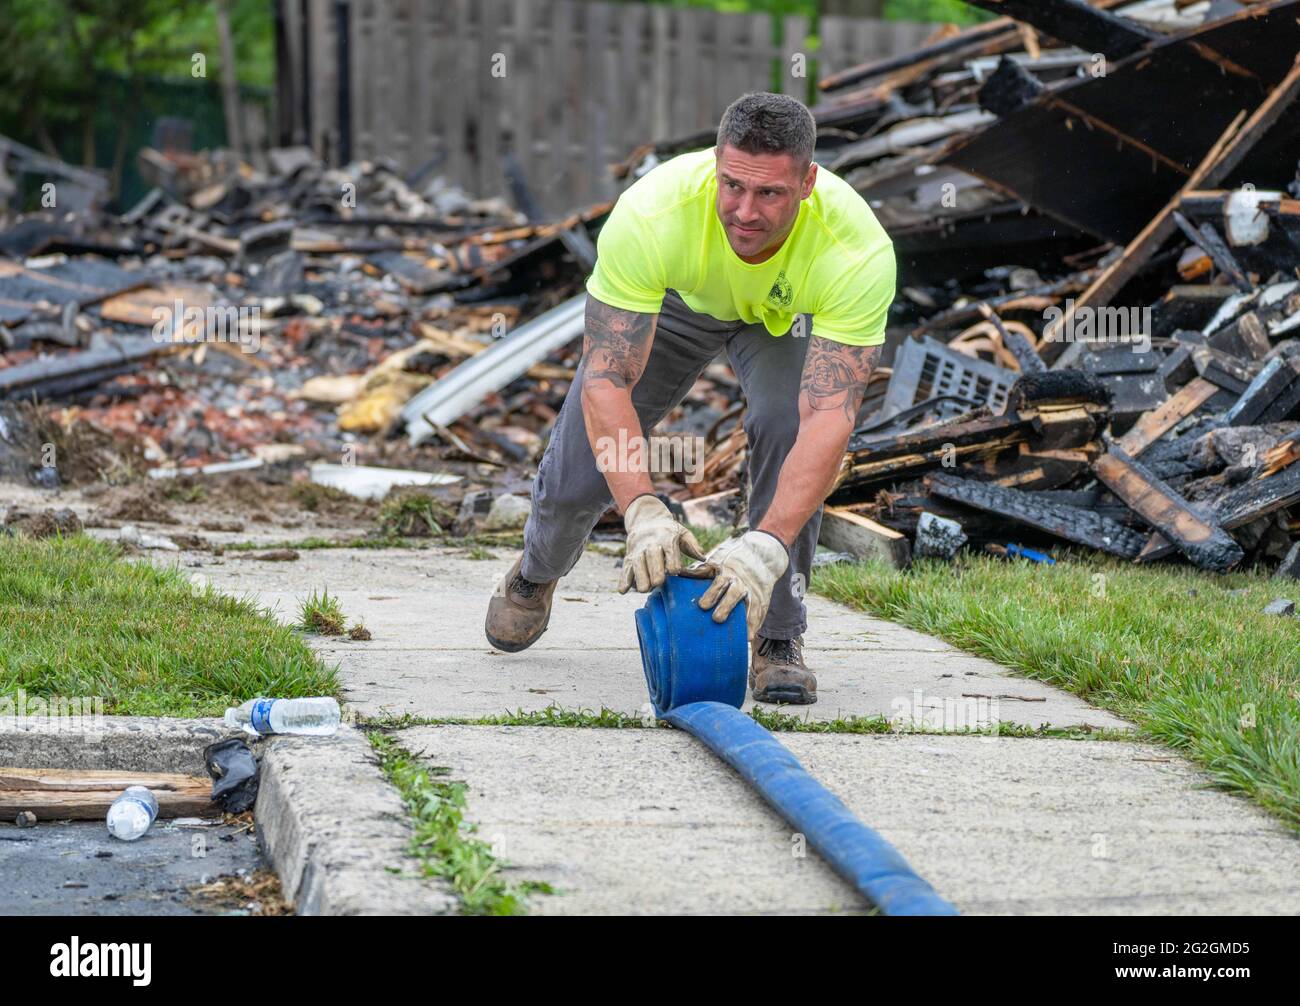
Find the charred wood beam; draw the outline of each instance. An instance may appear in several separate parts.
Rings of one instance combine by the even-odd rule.
[[[1130,20],[1099,9],[1081,0],[966,0],[969,4],[1000,15],[1008,16],[1030,25],[1044,34],[1091,52],[1100,52],[1113,59],[1129,55],[1163,36]]]
[[[1294,464],[1269,478],[1257,478],[1227,493],[1215,503],[1215,514],[1220,524],[1227,528],[1236,528],[1279,509],[1300,503],[1300,464]]]
[[[1300,464],[1292,463],[1279,473],[1257,478],[1224,494],[1214,503],[1213,512],[1220,526],[1226,529],[1237,528],[1279,510],[1300,503]],[[1164,535],[1157,533],[1150,538],[1139,557],[1139,561],[1150,561],[1162,558],[1173,551],[1174,547]]]
[[[1019,63],[1004,56],[993,73],[978,91],[978,102],[980,107],[1001,117],[1011,115],[1029,103],[1046,89],[1044,85]]]
[[[999,20],[960,33],[952,37],[891,58],[868,63],[828,75],[819,81],[818,86],[821,91],[832,91],[918,65],[928,60],[943,57],[947,60],[956,60],[980,54],[986,46],[1000,42],[1012,42],[1019,37],[1014,23],[1008,20]]]
[[[1022,523],[1066,540],[1130,559],[1136,557],[1146,540],[1144,536],[1093,510],[1066,504],[1046,501],[1038,494],[936,473],[927,479],[932,494]]]
[[[1236,404],[1228,412],[1225,417],[1231,426],[1260,425],[1284,419],[1300,404],[1300,357],[1277,356],[1269,361],[1244,391]]]
[[[1200,568],[1223,572],[1243,559],[1243,550],[1223,528],[1195,513],[1188,502],[1140,462],[1113,448],[1111,452],[1097,459],[1092,466],[1096,476],[1135,512],[1175,544],[1184,555]]]
[[[1197,377],[1155,409],[1144,414],[1118,442],[1119,447],[1130,457],[1137,458],[1155,441],[1206,402],[1218,392],[1217,386],[1201,378]]]
[[[1240,290],[1245,293],[1251,293],[1255,288],[1211,222],[1204,222],[1195,228],[1181,212],[1174,211],[1172,215],[1177,226],[1191,242],[1206,253],[1219,271],[1223,274]]]
[[[1094,439],[1109,417],[1108,407],[1091,402],[1077,403],[1037,402],[1034,406],[991,417],[982,408],[965,418],[875,443],[852,442],[832,491],[831,503],[842,502],[883,481],[903,479],[935,467],[951,467],[992,457],[1001,452],[1025,443],[1036,452],[1079,450]]]
[[[155,341],[151,338],[121,340],[117,345],[63,355],[50,359],[39,359],[0,371],[0,399],[36,395],[47,397],[93,385],[141,366],[150,357],[184,347]]]
[[[1262,367],[1256,361],[1247,361],[1207,345],[1194,347],[1191,351],[1191,357],[1198,373],[1202,378],[1236,395],[1241,395],[1254,380]]]

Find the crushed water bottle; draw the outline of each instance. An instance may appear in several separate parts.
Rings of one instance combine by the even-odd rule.
[[[157,816],[158,806],[156,798],[148,788],[136,785],[128,787],[113,803],[109,808],[106,819],[107,828],[114,837],[126,841],[134,841],[143,836],[149,829]]]
[[[247,701],[237,708],[227,709],[224,722],[230,727],[239,729],[256,736],[272,734],[327,735],[335,733],[341,721],[340,709],[335,699],[328,697],[280,699],[259,698]]]

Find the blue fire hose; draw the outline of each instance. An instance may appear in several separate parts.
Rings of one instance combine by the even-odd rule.
[[[669,575],[664,585],[652,591],[635,617],[647,686],[657,716],[692,734],[731,766],[785,818],[831,866],[885,915],[957,915],[957,909],[938,894],[882,836],[859,821],[835,795],[815,780],[789,750],[741,709],[747,685],[748,649],[744,603],[739,604],[725,623],[719,624],[696,603],[711,582],[706,579]]]

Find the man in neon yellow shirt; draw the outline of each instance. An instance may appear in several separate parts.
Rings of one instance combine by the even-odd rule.
[[[583,358],[535,478],[523,554],[499,584],[489,604],[485,631],[492,645],[514,653],[532,644],[546,629],[556,582],[581,558],[588,536],[612,499],[623,515],[628,537],[619,591],[648,591],[683,568],[683,557],[704,558],[698,544],[656,495],[644,463],[597,463],[609,443],[635,443],[683,399],[706,366],[724,349],[747,400],[749,532],[721,544],[709,557],[720,569],[700,603],[722,622],[743,598],[753,653],[749,682],[756,701],[814,703],[818,683],[801,656],[806,614],[802,599],[816,545],[823,501],[837,473],[881,344],[896,283],[892,244],[865,202],[847,183],[812,163],[816,124],[806,107],[787,95],[749,94],[732,103],[721,120],[715,148],[679,156],[654,168],[623,193],[599,235],[597,266],[588,281]]]

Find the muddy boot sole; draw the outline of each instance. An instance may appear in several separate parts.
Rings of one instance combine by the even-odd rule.
[[[817,694],[802,686],[796,685],[780,685],[769,687],[761,691],[754,690],[751,683],[751,691],[754,701],[772,704],[810,705],[817,702]]]
[[[488,640],[493,647],[502,651],[512,653],[523,651],[535,643],[547,629],[550,616],[548,612],[547,619],[535,635],[525,641],[512,643],[501,640],[496,637],[485,627],[485,634]]]

